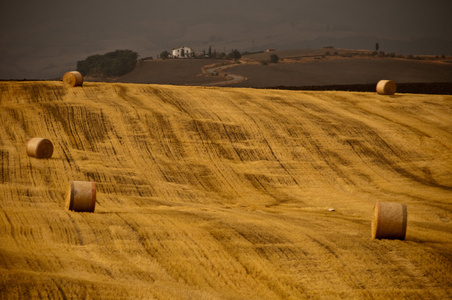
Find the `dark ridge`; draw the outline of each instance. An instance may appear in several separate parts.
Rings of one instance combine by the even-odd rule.
[[[430,83],[397,83],[397,93],[431,94],[452,95],[452,82],[434,82]],[[376,92],[376,84],[353,84],[351,85],[336,85],[314,86],[284,86],[268,87],[265,89],[297,90],[324,91],[343,91],[366,92]]]
[[[397,83],[397,93],[427,94],[448,95],[452,95],[452,82],[423,82],[421,83]],[[376,84],[350,84],[348,85],[332,85],[310,86],[282,86],[266,87],[261,89],[297,90],[316,91],[340,91],[363,92],[376,92]],[[0,82],[11,81],[61,81],[58,79],[0,79]],[[90,78],[87,81],[98,82],[96,81],[108,82],[112,82],[106,79]]]
[[[13,81],[61,81],[61,79],[29,79],[23,78],[25,79],[0,79],[0,81],[4,82]]]

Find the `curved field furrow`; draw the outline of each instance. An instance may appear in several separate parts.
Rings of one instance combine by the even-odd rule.
[[[451,223],[452,219],[452,100],[451,96],[398,94],[384,97],[373,93],[311,92],[152,85],[85,83],[83,87],[66,89],[58,82],[0,82],[0,277],[0,298],[17,299],[30,298],[77,299],[81,298],[156,299],[368,299],[408,298],[421,299],[446,299],[452,297]],[[372,209],[376,201],[404,202],[408,208],[408,227],[406,240],[371,240]],[[96,181],[96,208],[94,213],[75,213],[65,209],[64,196],[70,180]],[[55,149],[51,159],[38,159],[26,156],[25,146],[29,138],[37,136],[51,139]]]

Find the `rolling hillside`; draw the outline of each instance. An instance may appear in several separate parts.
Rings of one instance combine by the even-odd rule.
[[[377,57],[371,56],[371,52],[345,49],[319,49],[278,51],[244,55],[239,62],[215,59],[187,59],[143,60],[132,72],[117,78],[89,78],[90,81],[106,81],[122,83],[166,84],[177,85],[244,87],[253,88],[274,88],[308,90],[333,90],[369,92],[374,91],[376,83],[383,78],[391,79],[397,83],[399,92],[421,94],[445,94],[452,95],[452,69],[451,58],[442,58],[431,56],[426,56],[415,59],[408,56],[394,58],[390,57]],[[272,54],[278,55],[281,59],[279,63],[275,64],[268,63]]]
[[[0,82],[0,299],[44,298],[63,299],[331,299],[387,299],[392,298],[443,299],[452,298],[452,96],[400,94],[384,96],[371,93],[288,91],[85,82],[83,87],[65,89],[60,82]],[[407,240],[371,240],[371,222],[375,201],[404,202],[408,208]],[[97,200],[95,213],[76,213],[64,209],[64,195],[70,180],[96,181]],[[24,150],[28,139],[37,136],[52,139],[55,149],[52,159],[29,158]]]
[[[376,84],[381,78],[389,78],[398,83],[443,82],[452,82],[452,64],[448,63],[436,63],[404,59],[390,58],[353,58],[349,59],[337,59],[314,61],[303,63],[284,63],[272,64],[265,66],[257,64],[250,64],[238,65],[228,70],[232,73],[240,74],[250,79],[234,86],[255,87],[296,86],[316,86],[339,85],[362,84]]]

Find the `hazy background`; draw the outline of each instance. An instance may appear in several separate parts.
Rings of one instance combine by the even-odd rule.
[[[273,48],[279,50],[333,46],[339,48],[366,49],[374,51],[377,41],[382,51],[403,54],[421,54],[452,55],[452,0],[415,1],[411,0],[317,0],[313,1],[303,0],[227,0],[223,1],[191,0],[156,1],[142,0],[101,0],[57,1],[52,0],[34,1],[16,0],[12,1],[0,0],[0,79],[42,79],[59,78],[68,69],[75,69],[77,61],[93,54],[101,54],[118,49],[130,49],[139,53],[140,57],[155,57],[164,50],[185,46],[191,47],[198,53],[210,46],[218,51],[229,51],[234,48],[243,51],[255,51]]]

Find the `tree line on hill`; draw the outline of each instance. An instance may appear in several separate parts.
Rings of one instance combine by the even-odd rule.
[[[211,58],[220,59],[237,60],[241,58],[243,54],[247,54],[245,53],[240,53],[237,49],[233,49],[227,54],[224,52],[218,52],[215,50],[212,51],[212,49],[210,45],[208,51],[204,50],[199,54],[194,56],[194,58]],[[166,50],[161,52],[158,58],[162,59],[166,59],[171,58],[172,54],[168,51]]]
[[[138,61],[138,53],[127,49],[125,50],[117,50],[103,54],[98,54],[89,56],[83,60],[77,61],[77,66],[76,70],[80,72],[83,76],[102,77],[116,77],[124,75],[134,70]],[[242,55],[237,49],[234,49],[228,54],[221,52],[212,51],[210,46],[208,52],[205,51],[196,58],[211,58],[237,60],[240,59]],[[166,59],[170,57],[170,53],[167,51],[163,51],[160,55],[160,59]]]
[[[101,55],[100,54],[88,56],[85,60],[77,61],[77,69],[81,74],[85,76],[102,77],[112,77],[121,76],[126,74],[132,71],[136,66],[138,57],[138,53],[131,50],[118,50]]]
[[[207,52],[205,49],[199,54],[192,57],[200,59],[207,58],[219,59],[234,60],[239,60],[243,55],[247,55],[259,53],[262,53],[263,51],[254,52],[250,52],[246,51],[242,53],[236,49],[232,49],[227,55],[225,52],[218,52],[212,49],[210,45]],[[271,53],[269,61],[261,61],[262,64],[274,63],[278,63],[280,59],[278,55]],[[171,53],[166,50],[156,57],[162,59],[167,59],[172,58]]]
[[[124,75],[134,70],[138,60],[138,53],[127,49],[125,50],[117,50],[103,54],[92,55],[83,60],[77,61],[77,69],[83,76],[102,77],[115,77]],[[208,52],[205,51],[196,58],[211,58],[237,60],[240,59],[242,55],[237,49],[233,49],[229,54],[222,52],[212,51],[210,46]],[[163,51],[160,55],[160,59],[167,59],[172,55],[167,51]]]
[[[83,60],[77,61],[77,70],[84,76],[101,77],[116,77],[124,75],[134,70],[138,61],[138,53],[127,49],[125,50],[117,50],[103,54],[92,55]],[[213,51],[210,46],[207,52],[205,50],[195,58],[211,58],[220,59],[237,60],[243,56],[241,55],[252,54],[247,52],[241,53],[236,49],[232,49],[229,54],[222,52]],[[163,51],[160,55],[160,59],[166,59],[172,57],[168,51]],[[279,57],[274,54],[270,58],[270,63],[278,63]]]

